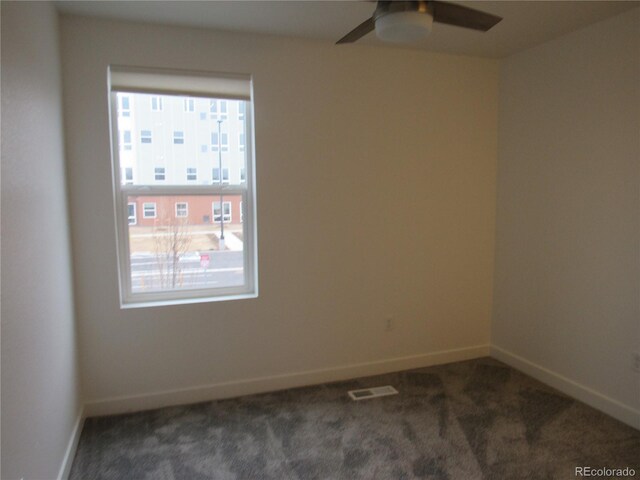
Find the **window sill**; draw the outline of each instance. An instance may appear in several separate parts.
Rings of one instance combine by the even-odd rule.
[[[257,292],[252,292],[250,293],[246,293],[231,295],[208,297],[187,298],[181,299],[156,300],[152,301],[133,301],[125,303],[121,302],[120,307],[122,309],[130,309],[156,307],[175,306],[203,303],[250,299],[259,297]]]

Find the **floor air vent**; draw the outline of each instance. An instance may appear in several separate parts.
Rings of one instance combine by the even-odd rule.
[[[383,387],[378,387],[363,389],[354,390],[348,391],[349,396],[355,401],[390,395],[398,394],[399,393],[394,387],[390,386],[381,386]]]

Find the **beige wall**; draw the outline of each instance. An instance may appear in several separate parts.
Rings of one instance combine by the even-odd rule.
[[[20,479],[52,479],[58,476],[81,406],[76,358],[75,336],[63,144],[60,73],[58,46],[57,17],[52,5],[40,3],[2,2],[2,94],[1,226],[2,234],[2,303],[1,307],[2,327],[2,478],[7,480]]]
[[[493,344],[541,368],[577,383],[595,403],[608,401],[609,411],[640,427],[640,376],[631,369],[632,352],[640,349],[640,9],[636,9],[504,60],[501,71],[495,294],[492,339]]]
[[[491,312],[494,233],[498,65],[496,61],[363,46],[337,46],[298,40],[62,17],[62,44],[77,308],[80,325],[81,358],[88,401],[93,401],[322,369],[333,369],[354,364],[388,360],[488,344]],[[260,296],[254,300],[123,310],[119,308],[108,133],[107,64],[118,64],[251,73],[254,77]],[[385,333],[385,316],[395,316],[395,329]]]

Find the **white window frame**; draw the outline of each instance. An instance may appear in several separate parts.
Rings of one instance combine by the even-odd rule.
[[[188,206],[188,202],[176,202],[175,205],[175,217],[178,218],[188,218],[188,210],[189,210]],[[179,214],[179,206],[184,206],[184,213],[183,215]]]
[[[193,98],[185,98],[184,101],[184,111],[189,113],[194,112],[195,112],[195,99]]]
[[[140,93],[154,95],[189,95],[206,100],[245,100],[245,131],[247,140],[245,153],[247,180],[244,184],[233,185],[220,182],[204,185],[159,185],[152,182],[147,184],[121,185],[117,175],[112,175],[114,192],[117,230],[121,308],[131,308],[254,298],[258,296],[256,207],[255,202],[255,161],[253,147],[253,105],[251,97],[251,78],[247,75],[193,73],[180,71],[111,66],[110,71],[111,101],[111,132],[118,132],[118,92],[125,94]],[[240,286],[154,292],[132,292],[131,285],[128,209],[127,205],[131,197],[188,196],[186,195],[223,196],[239,196],[243,204],[243,252],[244,284]],[[117,135],[111,134],[113,172],[120,172],[120,155]]]
[[[157,206],[156,202],[144,202],[143,205],[143,218],[147,219],[152,218],[154,219],[157,218]],[[152,208],[153,210],[153,214],[147,214],[147,208]]]
[[[245,132],[242,132],[238,133],[238,137],[239,151],[244,153],[245,149],[246,137],[244,133]]]
[[[221,213],[222,215],[223,223],[232,223],[232,202],[223,200]],[[215,204],[220,204],[220,200],[212,201],[212,221],[213,225],[221,223],[219,219],[216,220],[215,209]],[[225,209],[228,205],[228,214],[224,212]]]
[[[135,225],[137,224],[137,206],[136,202],[128,202],[127,207],[127,218],[128,226]],[[129,215],[128,207],[133,206],[133,215]]]
[[[174,131],[173,134],[173,144],[179,145],[183,145],[185,142],[185,132],[183,131]]]
[[[190,182],[193,181],[197,181],[197,168],[195,167],[187,167],[186,170],[186,180]],[[192,175],[195,177],[190,179],[189,176]]]
[[[140,130],[140,143],[143,144],[149,144],[153,143],[153,134],[151,130]],[[148,137],[149,141],[147,142],[143,141],[143,139],[147,139]],[[148,135],[144,133],[147,131]]]

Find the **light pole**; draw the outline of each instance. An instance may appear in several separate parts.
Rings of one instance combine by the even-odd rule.
[[[219,244],[219,251],[223,251],[225,247],[224,228],[224,217],[223,196],[221,193],[219,197],[220,219],[220,228],[221,232]],[[221,133],[221,125],[224,120],[218,120],[218,139],[219,181],[221,188],[222,186],[223,175],[222,164],[222,156]]]

